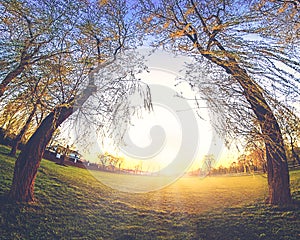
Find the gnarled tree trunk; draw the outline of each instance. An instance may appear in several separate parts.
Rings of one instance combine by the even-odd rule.
[[[222,50],[227,57],[227,60],[220,59],[217,57],[205,51],[198,42],[198,40],[190,35],[188,36],[196,45],[201,55],[223,68],[229,74],[240,84],[244,91],[244,95],[256,116],[260,126],[266,148],[267,168],[269,195],[267,201],[268,203],[276,205],[283,205],[291,203],[292,200],[290,190],[290,182],[288,169],[287,156],[285,150],[284,143],[279,125],[274,115],[272,110],[266,101],[261,90],[244,69],[240,67],[236,59],[231,56],[218,41],[218,47]]]
[[[258,119],[264,140],[266,149],[267,167],[269,194],[267,202],[271,204],[282,205],[291,203],[290,183],[289,176],[287,158],[281,131],[277,121],[270,107],[266,101],[259,87],[251,78],[244,69],[241,68],[233,59],[229,64],[221,66],[238,81],[243,88],[245,97],[249,103],[257,118]]]
[[[89,73],[89,85],[85,88],[77,99],[70,99],[69,102],[58,106],[43,120],[35,132],[28,141],[16,161],[14,169],[14,173],[12,185],[10,191],[9,196],[13,201],[22,202],[29,202],[34,201],[34,184],[36,176],[43,154],[55,131],[71,114],[81,107],[87,100],[97,89],[94,83],[94,74],[98,72],[101,67],[105,67],[116,59],[114,57],[113,61],[107,62],[100,64]]]
[[[52,136],[54,132],[64,120],[65,120],[72,114],[73,110],[73,106],[58,106],[42,121],[40,125],[36,131],[31,137],[17,159],[15,164],[13,180],[9,195],[12,200],[19,202],[29,202],[34,201],[34,185],[36,176],[44,151]]]
[[[22,73],[27,65],[29,65],[28,60],[28,56],[24,56],[22,55],[26,53],[25,52],[22,54],[21,61],[17,67],[6,75],[6,76],[2,81],[0,84],[0,97],[3,96],[4,92],[5,92],[7,87],[9,83]],[[26,49],[23,50],[26,51]]]

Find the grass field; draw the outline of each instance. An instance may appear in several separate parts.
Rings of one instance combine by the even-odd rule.
[[[210,177],[204,178],[186,177],[163,189],[147,193],[132,193],[120,192],[108,187],[95,179],[88,170],[71,167],[63,167],[49,161],[43,160],[37,176],[35,192],[38,202],[34,204],[14,204],[9,202],[6,197],[12,180],[14,160],[3,153],[8,152],[7,148],[0,146],[0,239],[145,239],[238,239],[296,239],[300,239],[300,212],[299,205],[283,208],[273,207],[263,204],[267,191],[266,180],[265,176],[256,175],[252,176]],[[300,171],[292,171],[291,176],[291,190],[295,200],[300,200]],[[127,181],[130,176],[96,172],[96,176],[104,179],[111,184]],[[142,183],[144,178],[136,175],[133,182]],[[153,178],[153,181],[162,181],[162,178]]]

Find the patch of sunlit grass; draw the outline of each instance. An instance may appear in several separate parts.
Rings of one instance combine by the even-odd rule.
[[[202,178],[186,177],[160,190],[147,193],[134,193],[120,192],[108,187],[96,180],[90,172],[84,169],[69,167],[63,167],[49,161],[43,160],[41,164],[36,182],[36,196],[39,201],[35,204],[14,204],[6,200],[5,195],[8,192],[13,174],[14,159],[2,153],[8,153],[8,148],[0,146],[0,239],[209,239],[299,239],[300,235],[300,214],[299,207],[295,206],[283,209],[264,205],[263,201],[267,191],[266,178],[260,175],[250,176],[213,177]],[[294,199],[299,199],[300,171],[293,171],[291,175],[291,188]],[[130,176],[96,172],[109,181],[117,183]],[[140,177],[135,179],[140,179],[139,183],[143,183]],[[161,178],[153,178],[154,182]]]

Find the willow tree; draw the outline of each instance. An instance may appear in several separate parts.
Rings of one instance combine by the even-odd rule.
[[[39,101],[48,106],[49,114],[45,116],[22,150],[15,163],[14,174],[9,196],[15,201],[34,201],[34,184],[36,176],[44,151],[51,138],[60,125],[76,112],[81,112],[85,109],[88,102],[94,102],[93,109],[103,106],[103,102],[111,107],[102,111],[110,118],[118,112],[118,107],[126,103],[126,98],[138,88],[139,81],[133,77],[133,70],[126,75],[121,68],[128,65],[128,59],[123,61],[123,65],[119,63],[119,56],[130,44],[130,36],[132,36],[131,25],[127,23],[130,19],[127,14],[128,10],[125,1],[112,2],[84,1],[73,1],[75,8],[68,12],[68,8],[63,11],[69,17],[63,16],[58,26],[62,29],[60,41],[55,42],[62,51],[50,57],[33,63],[30,67],[39,77],[43,78],[43,82],[47,87],[48,95]],[[62,9],[59,5],[51,5],[52,1],[44,1],[51,4],[50,10],[46,4],[42,8],[34,8],[28,9],[32,16],[38,16],[41,10],[44,14],[55,12],[55,8]],[[40,1],[27,1],[34,5]],[[76,9],[77,13],[74,18],[74,10]],[[25,4],[24,0],[18,4]],[[18,22],[22,22],[22,15]],[[31,21],[33,26],[35,21]]]
[[[276,86],[280,86],[280,78],[273,74],[263,76],[267,63],[269,63],[268,67],[275,65],[271,58],[274,49],[282,59],[287,59],[287,52],[280,49],[286,49],[284,45],[280,46],[270,38],[266,39],[259,36],[259,31],[252,35],[257,26],[263,23],[261,19],[267,21],[260,11],[254,10],[258,2],[252,1],[247,2],[214,0],[210,1],[180,0],[164,1],[148,1],[140,0],[139,7],[142,23],[140,27],[153,34],[153,44],[159,46],[195,57],[196,61],[206,61],[212,65],[211,72],[220,69],[236,83],[259,125],[260,131],[263,137],[266,151],[269,193],[268,204],[287,204],[291,202],[288,167],[284,144],[280,127],[269,103],[265,98],[269,84],[265,84],[266,88],[262,88],[259,84],[259,79],[269,82],[276,78]],[[292,81],[288,81],[289,86],[293,86]],[[262,57],[265,61],[259,61]],[[260,66],[262,62],[264,66]],[[269,57],[269,60],[264,57]]]

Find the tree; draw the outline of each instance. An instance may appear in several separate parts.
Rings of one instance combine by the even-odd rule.
[[[229,172],[232,173],[237,173],[239,171],[237,166],[238,166],[236,162],[234,162],[236,161],[232,162],[229,168]]]
[[[111,167],[112,169],[110,170],[115,171],[117,167],[120,172],[121,166],[124,160],[123,159],[112,155],[106,152],[103,154],[99,154],[98,156],[101,163],[101,166],[103,170],[107,169],[107,167]]]
[[[130,44],[130,25],[126,23],[130,20],[127,14],[127,8],[125,2],[119,0],[117,3],[109,2],[99,4],[95,1],[86,2],[78,1],[80,7],[74,23],[74,18],[63,18],[62,24],[64,29],[69,29],[65,33],[63,40],[59,44],[62,48],[66,45],[69,50],[65,53],[53,56],[38,64],[34,65],[37,73],[43,73],[44,78],[47,79],[47,84],[51,83],[50,92],[52,97],[49,101],[51,108],[49,114],[45,116],[22,150],[15,163],[14,174],[9,196],[16,201],[23,201],[27,202],[34,201],[34,184],[37,172],[44,152],[54,133],[62,123],[66,121],[73,113],[79,114],[83,113],[85,104],[93,102],[90,108],[97,109],[106,106],[110,106],[109,111],[99,109],[110,121],[114,120],[117,124],[117,120],[113,118],[120,109],[126,105],[126,98],[138,88],[139,82],[134,76],[134,71],[128,71],[131,66],[121,69],[123,61],[123,66],[129,63],[123,59],[118,61],[118,54]],[[75,11],[68,11],[68,8],[63,12],[73,15]],[[94,102],[90,100],[91,96],[95,96]],[[120,74],[112,75],[113,70]],[[130,118],[129,114],[123,116],[123,121],[126,116]],[[33,12],[33,16],[40,13]],[[93,29],[93,31],[87,31],[87,29]],[[92,34],[97,33],[97,37]],[[124,75],[125,68],[127,73]],[[91,41],[97,38],[97,41]]]
[[[284,139],[286,143],[287,148],[287,152],[291,152],[290,156],[291,160],[295,163],[300,164],[300,158],[296,151],[298,144],[300,136],[300,124],[299,120],[300,120],[298,116],[299,114],[295,108],[294,109],[286,108],[283,108],[279,109],[277,114],[279,115],[278,117],[281,127],[283,134]]]
[[[266,164],[265,149],[263,139],[259,133],[255,132],[247,138],[247,141],[244,153],[248,155],[245,157],[251,161],[254,168],[254,171],[257,171],[262,170],[265,174],[266,170]]]
[[[213,154],[208,154],[210,155],[205,155],[203,158],[204,171],[206,172],[208,176],[210,176],[212,172],[213,166],[216,162],[215,158]]]
[[[291,83],[295,77],[283,80],[283,72],[276,75],[270,70],[275,64],[270,58],[272,51],[276,52],[276,59],[288,64],[297,65],[294,61],[282,61],[292,57],[288,57],[287,53],[279,48],[286,49],[284,45],[275,45],[268,39],[248,40],[250,30],[255,28],[263,16],[252,8],[254,1],[246,1],[244,5],[240,5],[239,1],[223,1],[219,0],[209,1],[183,1],[179,0],[167,1],[162,0],[156,2],[140,0],[141,19],[147,31],[154,34],[153,44],[178,52],[194,56],[197,61],[209,62],[214,68],[210,71],[221,70],[238,85],[240,90],[259,126],[264,139],[266,152],[268,176],[269,196],[268,203],[273,204],[287,204],[291,202],[291,198],[286,153],[280,127],[270,105],[264,96],[268,94],[268,87],[263,88],[259,85],[260,81],[272,81],[277,86],[282,86],[285,80],[291,89],[295,89]]]
[[[34,118],[38,113],[38,109],[41,113],[45,113],[44,112],[41,100],[43,96],[45,93],[46,87],[50,87],[47,85],[40,86],[41,80],[40,82],[41,79],[34,81],[33,81],[34,86],[31,86],[32,82],[31,81],[27,82],[29,83],[28,91],[21,93],[20,97],[22,97],[25,106],[27,101],[27,106],[29,102],[30,103],[29,108],[30,108],[29,112],[25,118],[25,120],[20,129],[19,132],[17,130],[18,133],[13,141],[12,146],[10,153],[10,156],[15,156],[19,145],[22,140],[31,128],[32,129],[39,125],[39,121],[36,119],[37,120],[35,124],[32,123]],[[10,101],[15,102],[15,98]]]
[[[16,152],[21,141],[27,130],[28,129],[34,115],[36,111],[36,105],[33,105],[33,108],[28,116],[28,117],[24,125],[13,141],[13,144],[9,155],[14,157],[16,156]]]
[[[114,172],[117,168],[120,172],[120,168],[122,163],[122,159],[115,156],[111,156],[110,154],[109,163],[113,170]]]
[[[100,161],[102,170],[105,170],[107,166],[108,162],[108,160],[109,160],[107,156],[109,154],[107,153],[103,154],[99,154],[98,157]]]
[[[237,160],[239,168],[239,170],[240,172],[247,173],[247,166],[248,166],[246,158],[247,156],[244,154],[243,154],[239,156]]]

